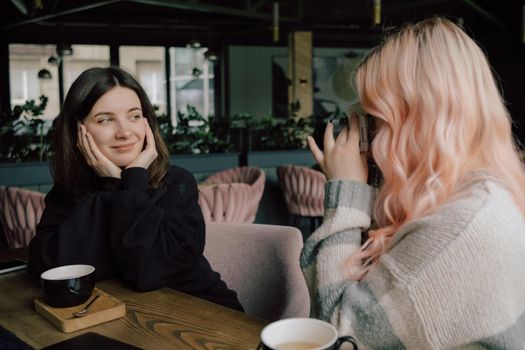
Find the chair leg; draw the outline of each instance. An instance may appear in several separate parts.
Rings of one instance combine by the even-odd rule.
[[[316,217],[311,217],[310,220],[310,234],[311,234],[315,231],[316,227]]]
[[[299,218],[298,215],[294,214],[292,216],[292,226],[297,227],[298,227],[299,222]]]
[[[322,225],[322,219],[324,218],[320,217],[316,217],[315,219],[316,225],[315,229],[316,229],[320,226]]]

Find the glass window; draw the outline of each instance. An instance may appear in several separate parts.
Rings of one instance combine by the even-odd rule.
[[[43,115],[38,117],[45,120],[52,120],[58,115],[60,106],[58,92],[58,66],[47,62],[51,56],[56,55],[56,45],[18,44],[9,44],[9,57],[10,79],[11,108],[17,105],[22,105],[29,100],[34,100],[38,103],[39,96],[44,95],[49,99]],[[51,73],[44,79],[39,79],[38,74],[44,69]]]
[[[214,98],[214,85],[213,64],[204,58],[204,53],[208,48],[201,48],[197,49],[186,47],[176,47],[170,48],[171,66],[170,89],[172,98],[171,109],[172,120],[178,111],[186,112],[188,105],[194,106],[200,114],[206,117],[215,113]]]
[[[63,56],[64,86],[64,93],[66,94],[74,80],[86,69],[96,67],[108,67],[110,64],[110,50],[108,45],[72,45],[72,54]]]
[[[159,110],[162,112],[166,112],[166,97],[165,78],[163,62],[153,61],[137,61],[137,76],[143,87],[148,94],[153,105],[159,106]]]
[[[313,74],[313,112],[316,116],[325,117],[337,112],[343,111],[352,103],[356,102],[358,98],[351,84],[350,78],[364,56],[370,50],[361,48],[355,48],[353,49],[314,49],[312,66]],[[272,61],[273,98],[273,113],[278,116],[287,115],[288,105],[288,77],[288,56],[274,56]]]
[[[145,90],[153,105],[157,107],[160,114],[167,114],[165,63],[165,47],[129,46],[120,46],[119,51],[120,67],[124,69],[135,77]]]

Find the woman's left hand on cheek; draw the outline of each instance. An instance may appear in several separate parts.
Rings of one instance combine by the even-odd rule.
[[[137,167],[141,167],[147,169],[151,164],[157,157],[158,155],[155,143],[153,132],[146,118],[144,118],[144,122],[146,127],[145,142],[145,147],[142,152],[138,154],[136,158],[129,164],[125,168]]]

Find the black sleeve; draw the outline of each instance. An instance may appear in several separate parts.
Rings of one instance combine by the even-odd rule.
[[[46,208],[37,230],[37,234],[30,244],[29,271],[35,277],[48,268],[64,264],[83,263],[95,265],[97,279],[103,279],[119,274],[133,285],[142,290],[149,290],[179,283],[184,284],[188,279],[198,277],[190,275],[191,267],[203,256],[205,227],[198,201],[198,192],[195,180],[190,173],[179,168],[169,173],[166,184],[159,188],[149,188],[147,180],[148,175],[146,170],[139,167],[123,170],[121,182],[105,181],[104,189],[88,195],[72,208],[60,201],[52,190],[46,198]]]
[[[88,194],[77,203],[69,203],[53,188],[47,195],[45,201],[45,209],[36,230],[36,234],[29,246],[29,272],[36,279],[44,271],[53,267],[70,264],[89,264],[95,266],[97,280],[104,279],[115,275],[116,271],[112,259],[107,231],[108,219],[106,213],[106,192],[96,192]]]
[[[167,186],[162,189],[148,189],[146,169],[141,168],[130,168],[122,172],[122,191],[113,196],[108,209],[111,218],[110,227],[110,235],[111,247],[119,268],[125,279],[141,290],[151,290],[169,285],[175,287],[179,284],[186,284],[188,280],[201,277],[193,275],[195,266],[199,263],[204,249],[205,227],[202,213],[198,204],[198,191],[196,182],[190,173],[180,168],[173,168],[167,180]]]

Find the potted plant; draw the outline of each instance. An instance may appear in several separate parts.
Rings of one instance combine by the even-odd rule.
[[[48,159],[49,155],[49,149],[48,134],[44,134],[44,121],[37,116],[42,115],[47,105],[48,99],[45,95],[41,95],[37,104],[34,100],[26,101],[25,105],[16,106],[11,110],[4,114],[0,120],[0,161],[7,162],[36,161],[43,161]]]

